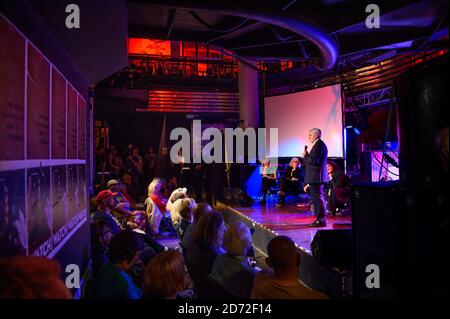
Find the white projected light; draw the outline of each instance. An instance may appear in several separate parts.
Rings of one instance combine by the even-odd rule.
[[[278,128],[278,156],[283,157],[289,157],[300,156],[306,144],[310,150],[312,146],[308,141],[307,136],[309,129],[314,128],[320,128],[322,131],[322,140],[327,144],[329,157],[343,157],[343,139],[342,132],[343,128],[342,119],[341,96],[341,89],[340,84],[317,89],[290,94],[270,97],[265,97],[265,128]],[[269,144],[266,150],[270,150]],[[268,154],[268,156],[273,156],[273,154]],[[269,137],[265,140],[269,141]]]

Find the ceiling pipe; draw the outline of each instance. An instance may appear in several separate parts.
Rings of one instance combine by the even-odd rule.
[[[304,13],[298,12],[293,13],[284,11],[279,8],[268,8],[260,7],[262,2],[255,0],[246,0],[239,3],[240,7],[237,7],[234,1],[221,0],[213,1],[198,1],[168,0],[149,0],[144,2],[150,4],[169,8],[187,10],[202,10],[247,18],[260,21],[286,29],[298,34],[306,38],[315,44],[320,51],[321,55],[321,60],[318,66],[319,70],[329,70],[335,65],[338,55],[338,44],[336,39],[326,31],[324,27],[320,25]]]

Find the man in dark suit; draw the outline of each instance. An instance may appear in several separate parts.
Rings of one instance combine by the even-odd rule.
[[[327,163],[327,158],[328,152],[327,147],[321,139],[321,130],[317,128],[313,128],[308,133],[308,139],[313,145],[309,153],[306,148],[306,146],[302,156],[302,161],[305,165],[305,171],[304,188],[305,192],[309,191],[314,208],[314,212],[316,217],[316,221],[310,224],[311,227],[326,227],[325,208],[324,185],[328,182]]]

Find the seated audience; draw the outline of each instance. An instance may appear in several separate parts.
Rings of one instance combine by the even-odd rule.
[[[193,211],[195,207],[195,200],[188,198],[183,198],[175,201],[172,208],[172,211],[181,217],[181,221],[177,224],[175,226],[176,231],[180,241],[182,240],[186,229],[193,221]]]
[[[184,232],[183,238],[181,239],[181,243],[180,245],[182,249],[183,255],[185,257],[188,248],[192,238],[192,234],[196,227],[201,217],[207,214],[212,212],[212,207],[207,203],[197,203],[193,211],[193,223],[187,226],[186,230]]]
[[[148,187],[148,196],[145,202],[147,217],[148,215],[148,223],[150,230],[150,234],[157,235],[161,232],[171,232],[175,233],[171,219],[170,212],[167,212],[166,208],[167,202],[167,198],[163,195],[161,191],[163,187],[164,181],[159,178],[154,178]]]
[[[226,251],[225,253],[217,257],[215,261],[209,277],[211,279],[229,293],[230,297],[239,298],[249,298],[253,285],[254,276],[256,271],[251,266],[247,258],[248,255],[252,250],[251,230],[243,223],[239,222],[229,226],[223,237],[223,245]]]
[[[192,239],[186,254],[186,261],[190,276],[194,282],[194,287],[199,297],[202,297],[203,291],[205,287],[206,278],[210,273],[217,256],[223,253],[222,244],[225,227],[222,215],[218,212],[212,212],[201,217],[195,229],[192,234]]]
[[[294,243],[289,237],[283,236],[277,236],[270,241],[268,245],[268,256],[266,260],[267,265],[273,269],[273,272],[265,270],[258,272],[256,275],[251,296],[251,298],[258,299],[325,299],[326,295],[311,290],[300,283],[298,279],[299,275],[300,255],[296,248]]]
[[[166,205],[166,209],[171,215],[172,222],[174,225],[178,224],[181,220],[181,216],[178,214],[172,211],[172,206],[175,201],[182,198],[188,198],[187,192],[187,188],[178,188],[174,190],[173,190],[170,195]]]
[[[289,164],[289,166],[286,172],[286,176],[282,179],[280,179],[280,190],[278,193],[279,197],[278,201],[277,206],[283,205],[285,202],[286,194],[289,192],[293,192],[298,193],[300,186],[300,166],[299,168],[300,163],[298,158],[292,158]]]
[[[136,262],[138,261],[140,253],[137,248],[138,248],[136,239],[134,235],[131,231],[123,231],[113,236],[111,240],[108,254],[109,260],[98,271],[95,282],[96,297],[101,298],[126,299],[137,299],[141,298],[142,294],[141,290],[136,285],[132,278],[127,272],[131,270]]]
[[[124,173],[121,180],[126,187],[126,192],[128,195],[130,197],[136,200],[137,199],[139,199],[140,193],[139,195],[139,190],[137,189],[132,176],[130,173]]]
[[[20,256],[14,256],[0,259],[0,299],[71,299],[72,295],[61,278],[61,268],[58,262],[42,257]]]
[[[116,194],[114,197],[114,209],[112,209],[112,213],[120,219],[129,214],[130,212],[131,203],[128,200],[120,190],[121,186],[120,188],[121,183],[120,181],[115,179],[112,179],[107,182],[107,189]],[[123,205],[125,202],[127,205]]]
[[[125,199],[129,202],[132,209],[134,209],[138,206],[136,206],[136,202],[128,193],[128,188],[126,184],[124,183],[120,183],[119,186],[119,190]]]
[[[267,194],[270,188],[276,186],[277,174],[277,169],[275,166],[271,166],[270,163],[270,159],[266,159],[261,161],[262,163],[261,169],[262,181],[262,193],[263,197],[262,202],[265,202]]]
[[[190,279],[186,270],[185,262],[181,254],[177,251],[173,250],[169,250],[154,257],[147,266],[145,271],[143,284],[144,298],[155,299],[176,299],[179,293],[186,290],[190,284]]]
[[[111,210],[114,209],[114,197],[117,194],[107,190],[103,190],[97,195],[96,199],[97,205],[97,209],[91,216],[94,221],[99,221],[101,220],[107,223],[110,228],[114,234],[120,232],[122,228],[120,223],[116,217],[111,213]]]
[[[329,160],[327,164],[327,169],[330,180],[328,183],[328,208],[332,217],[336,214],[337,209],[342,208],[351,201],[351,185],[350,178],[341,170],[337,164]]]
[[[91,231],[92,255],[93,273],[96,274],[98,270],[104,264],[108,261],[108,257],[107,257],[109,246],[113,233],[107,222],[103,220],[99,220],[91,222]]]
[[[148,261],[157,254],[167,250],[167,248],[158,243],[155,239],[145,232],[146,227],[147,223],[147,217],[144,211],[133,211],[131,215],[127,219],[127,226],[131,229],[135,236],[141,251],[140,259],[143,261],[144,265],[147,265]]]

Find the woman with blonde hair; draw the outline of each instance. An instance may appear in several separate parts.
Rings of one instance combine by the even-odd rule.
[[[150,234],[156,235],[160,233],[160,226],[162,221],[164,220],[165,224],[169,224],[167,228],[172,232],[173,226],[171,222],[170,212],[168,212],[166,208],[167,202],[167,198],[163,195],[162,190],[164,184],[164,180],[160,178],[155,177],[149,185],[148,188],[148,196],[144,203],[146,208],[146,212],[150,229]]]
[[[270,187],[276,186],[277,174],[277,167],[273,166],[271,166],[270,159],[265,159],[261,161],[262,165],[261,166],[260,172],[262,176],[262,191],[263,197],[262,202],[266,202],[266,197]]]
[[[184,259],[179,251],[169,250],[158,255],[152,258],[148,264],[144,274],[143,286],[144,298],[161,299],[175,299],[179,292],[186,291],[191,282],[187,270]]]
[[[288,169],[286,171],[286,176],[282,179],[280,179],[280,190],[278,193],[279,196],[278,203],[275,205],[280,206],[285,203],[286,192],[299,192],[300,186],[300,162],[298,158],[294,157],[290,161]]]

